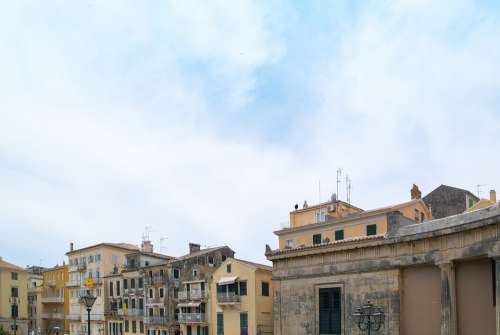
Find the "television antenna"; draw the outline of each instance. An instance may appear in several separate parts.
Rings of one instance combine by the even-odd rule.
[[[337,192],[336,193],[338,197],[340,196],[339,191],[339,185],[341,182],[340,177],[341,179],[342,173],[342,168],[338,168],[336,172],[336,188]]]
[[[153,231],[151,226],[145,226],[144,233],[143,231],[142,237],[143,241],[150,241],[150,233]]]
[[[476,185],[477,189],[477,194],[478,198],[482,199],[481,198],[481,191],[482,187],[486,186],[486,184],[478,184]]]

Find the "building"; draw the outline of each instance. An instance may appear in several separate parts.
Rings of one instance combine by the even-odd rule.
[[[28,334],[28,301],[27,270],[3,260],[0,256],[0,326],[11,333],[24,334]],[[15,321],[16,326],[13,325]]]
[[[60,335],[69,333],[69,324],[66,318],[69,312],[69,299],[68,290],[65,285],[68,280],[68,267],[64,264],[61,266],[57,266],[47,269],[42,272],[43,278],[43,283],[41,301],[42,306],[41,315],[41,332],[45,335]]]
[[[468,209],[474,206],[480,199],[469,191],[462,189],[445,185],[441,185],[422,198],[422,199],[431,210],[433,218],[437,219],[463,213]]]
[[[338,201],[327,204],[321,204],[319,209],[315,206],[302,209],[297,215],[305,215],[310,210],[307,216],[312,218],[314,213],[325,208],[330,208],[331,212],[336,216],[328,214],[324,219],[321,215],[321,220],[311,223],[306,223],[301,219],[301,224],[294,224],[292,219],[290,227],[275,231],[275,233],[279,238],[279,249],[306,247],[313,245],[318,245],[335,241],[349,240],[357,238],[363,238],[367,236],[384,236],[388,231],[388,215],[396,211],[401,213],[404,219],[410,222],[424,222],[428,220],[432,217],[430,210],[420,198],[420,193],[415,185],[411,192],[413,200],[407,202],[382,208],[366,211],[351,207],[347,204]],[[290,213],[291,218],[298,210]]]
[[[126,255],[139,250],[137,246],[124,243],[102,243],[79,249],[74,249],[73,243],[70,243],[70,249],[66,254],[68,257],[68,271],[69,278],[66,286],[69,290],[69,313],[68,315],[70,334],[75,335],[87,335],[87,312],[85,307],[81,304],[80,299],[81,294],[87,291],[86,283],[89,277],[93,279],[93,288],[89,291],[97,298],[92,308],[90,317],[91,321],[91,334],[108,335],[108,327],[106,327],[106,309],[108,309],[108,297],[104,292],[109,292],[109,288],[104,285],[104,277],[111,274],[117,274],[124,268]]]
[[[159,318],[145,318],[145,300],[144,289],[145,269],[154,269],[155,266],[161,266],[174,257],[164,255],[153,252],[153,246],[150,241],[142,241],[141,249],[133,252],[126,255],[124,268],[119,272],[111,274],[105,278],[105,284],[108,288],[108,313],[106,313],[108,333],[112,335],[120,335],[125,334],[130,335],[141,334],[145,334],[145,321],[152,326],[159,323],[161,327],[165,322],[160,322]],[[164,283],[160,279],[157,284]]]
[[[41,298],[42,294],[43,278],[42,272],[46,269],[39,266],[31,266],[26,269],[27,271],[28,299],[28,328],[29,334],[36,335],[40,335],[42,331],[42,324],[41,319],[42,307]]]
[[[255,335],[273,334],[273,320],[272,315],[273,299],[272,276],[272,267],[232,258],[228,258],[218,267],[213,276],[210,300],[211,318],[212,331],[210,334],[217,335],[232,334]]]
[[[389,213],[387,234],[306,246],[272,250],[266,246],[266,257],[273,262],[274,313],[274,335],[351,334],[360,334],[352,315],[356,308],[368,302],[380,306],[384,312],[384,324],[377,334],[406,335],[422,334],[437,335],[500,334],[500,303],[500,218],[500,204],[483,209],[420,223],[409,223],[407,218],[399,212]]]
[[[495,205],[497,201],[496,195],[496,191],[494,190],[490,190],[490,194],[489,199],[481,199],[475,204],[467,209],[468,212],[480,209],[486,208],[490,206]]]
[[[226,259],[234,257],[234,251],[226,246],[216,247],[201,249],[199,244],[189,243],[189,254],[182,256],[168,263],[168,273],[170,278],[169,293],[169,297],[173,297],[175,303],[171,305],[174,309],[172,330],[177,329],[169,334],[198,335],[209,335],[214,334],[214,325],[210,322],[213,312],[210,308],[210,301],[213,275],[216,270]],[[159,335],[150,333],[147,335]]]

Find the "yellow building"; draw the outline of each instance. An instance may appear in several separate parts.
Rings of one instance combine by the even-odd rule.
[[[69,333],[69,323],[66,319],[69,312],[69,300],[68,289],[64,286],[68,279],[68,268],[65,264],[61,266],[57,266],[43,271],[43,280],[42,295],[41,299],[42,307],[41,320],[42,318],[41,333],[45,335],[57,335]]]
[[[29,333],[35,335],[41,334],[42,330],[42,324],[41,320],[42,306],[41,302],[43,282],[43,277],[42,273],[45,268],[38,266],[31,266],[27,268],[28,276],[27,274],[28,296],[28,317],[29,321],[28,328]]]
[[[412,201],[382,208],[365,211],[333,198],[331,202],[309,207],[305,206],[302,210],[297,209],[290,213],[290,227],[274,232],[279,238],[279,248],[283,249],[309,246],[373,236],[386,235],[388,227],[388,215],[392,212],[398,212],[410,221],[418,223],[432,219],[432,215],[429,209],[420,197],[418,189],[415,185],[412,191]]]
[[[496,191],[494,190],[490,190],[490,198],[488,199],[481,199],[476,203],[472,206],[467,209],[466,212],[469,212],[489,207],[496,204],[497,200],[496,195]]]
[[[8,262],[7,262],[0,257],[0,326],[11,333],[13,333],[14,327],[13,313],[16,317],[15,323],[16,321],[17,334],[28,334],[28,307],[27,303],[28,298],[27,285],[27,271],[24,269]]]
[[[261,335],[273,333],[273,319],[272,315],[273,303],[272,272],[272,267],[232,258],[227,258],[214,273],[210,298],[211,320],[210,335]]]
[[[87,290],[86,284],[87,278],[92,278],[94,286],[90,291],[96,298],[90,314],[91,334],[96,334],[105,335],[109,334],[109,330],[106,326],[106,317],[110,302],[107,298],[105,292],[111,289],[105,286],[103,278],[111,274],[120,272],[125,267],[125,256],[131,252],[137,251],[139,248],[134,245],[123,243],[101,243],[75,250],[72,242],[68,253],[67,251],[69,276],[66,286],[69,290],[69,313],[67,318],[69,322],[70,335],[83,335],[87,334],[87,313],[86,308],[80,303],[80,295]]]

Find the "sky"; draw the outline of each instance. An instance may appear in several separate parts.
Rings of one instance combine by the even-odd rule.
[[[101,242],[140,243],[146,229],[156,251],[175,256],[187,254],[189,241],[208,246],[229,245],[239,258],[265,263],[265,245],[278,246],[274,231],[286,225],[295,203],[326,201],[336,190],[336,169],[343,168],[338,198],[346,200],[346,175],[352,180],[351,203],[366,210],[409,200],[413,182],[426,194],[441,184],[465,188],[484,197],[494,188],[500,190],[500,8],[498,1],[431,0],[317,1],[254,0],[172,1],[1,1],[0,5],[0,257],[22,266],[62,264],[71,241],[78,248]]]

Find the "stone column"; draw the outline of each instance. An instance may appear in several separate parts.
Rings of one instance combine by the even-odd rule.
[[[496,305],[496,335],[500,335],[500,257],[496,257],[494,258],[495,264],[495,295],[496,301],[495,299]]]
[[[457,335],[456,303],[456,295],[455,272],[454,266],[452,262],[438,264],[441,270],[441,335]]]

